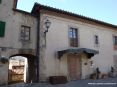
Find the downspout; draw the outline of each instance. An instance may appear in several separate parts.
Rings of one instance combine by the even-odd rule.
[[[16,9],[17,8],[17,4],[18,0],[14,0],[13,7],[13,9]]]
[[[39,73],[40,67],[39,68],[40,63],[40,11],[37,17],[37,35],[36,39],[37,37],[36,48],[36,69],[37,67],[36,72],[36,82],[39,82],[39,79],[40,75],[39,77],[40,71]]]

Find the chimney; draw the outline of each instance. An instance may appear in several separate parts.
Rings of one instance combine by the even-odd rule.
[[[16,9],[17,8],[17,4],[18,0],[14,0],[13,7],[13,9]]]

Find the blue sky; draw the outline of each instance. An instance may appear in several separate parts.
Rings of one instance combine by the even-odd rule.
[[[100,20],[102,21],[116,25],[117,25],[117,0],[19,0],[18,3],[18,7],[16,8],[30,12],[35,2],[37,2],[41,4],[53,7],[62,9],[68,11],[79,14],[85,16]]]

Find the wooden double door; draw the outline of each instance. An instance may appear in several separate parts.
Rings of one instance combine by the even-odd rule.
[[[68,54],[68,60],[67,58],[68,62],[68,69],[70,80],[77,80],[81,78],[81,71],[80,60],[80,56],[76,55],[74,55],[70,54],[69,56]]]

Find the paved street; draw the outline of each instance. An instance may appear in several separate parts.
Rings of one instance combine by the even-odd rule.
[[[106,79],[94,80],[85,80],[71,81],[65,84],[52,85],[48,83],[38,83],[36,84],[37,83],[33,84],[35,83],[31,84],[20,84],[16,85],[4,86],[0,86],[1,87],[117,87],[117,78],[108,78],[110,79]]]

